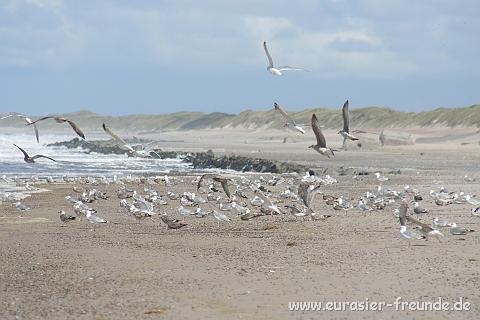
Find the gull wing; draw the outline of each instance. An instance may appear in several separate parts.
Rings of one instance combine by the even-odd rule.
[[[84,134],[81,130],[73,121],[66,119],[66,121],[72,128],[77,134],[78,135],[82,138],[85,139],[85,135]]]
[[[299,184],[297,192],[298,196],[302,199],[304,205],[308,207],[309,206],[308,195],[308,190],[310,186],[311,185],[305,182],[303,182]]]
[[[39,142],[39,132],[37,127],[36,124],[33,124],[35,134],[37,142],[38,144]],[[31,123],[31,122],[30,118],[25,118],[27,122],[27,123]]]
[[[326,141],[324,136],[318,123],[318,120],[315,114],[314,115],[313,113],[311,122],[312,124],[312,128],[315,135],[316,136],[317,144],[319,147],[326,148]]]
[[[228,188],[228,180],[225,178],[221,179],[220,181],[222,188],[228,197],[229,199],[231,196],[231,194]]]
[[[29,156],[25,150],[18,146],[19,145],[14,144],[14,146],[15,146],[23,153],[25,158],[29,158]]]
[[[280,71],[309,71],[303,68],[291,66],[281,66],[276,68]]]
[[[423,232],[428,233],[434,230],[432,227],[413,218],[407,215],[406,220],[409,222],[418,226],[422,231]]]
[[[15,113],[11,113],[1,118],[0,119],[0,120],[8,118],[14,116],[20,117],[24,119],[26,121],[27,125],[33,124],[33,125],[37,141],[38,144],[39,142],[39,133],[36,124],[34,124],[30,118],[23,114],[14,112]]]
[[[343,119],[344,124],[343,129],[344,132],[349,133],[349,102],[347,99],[346,102],[344,104],[342,109]]]
[[[269,66],[267,67],[272,68],[273,68],[273,61],[271,56],[268,50],[266,41],[264,41],[263,46],[269,62]]]
[[[27,123],[27,125],[32,125],[40,121],[46,120],[48,119],[57,118],[54,116],[45,116],[47,117],[43,117],[34,121],[30,123]]]
[[[33,160],[40,158],[45,158],[55,162],[57,161],[49,157],[42,155],[36,155],[31,158]]]
[[[124,140],[114,133],[103,123],[102,126],[105,132],[111,136],[117,143],[118,144],[122,146],[126,146],[127,144]],[[133,147],[132,150],[133,152]]]
[[[254,193],[260,198],[265,202],[263,203],[270,205],[270,206],[273,205],[273,204],[270,199],[266,197],[263,193],[263,192],[258,189],[255,189]]]
[[[205,174],[201,176],[197,184],[197,191],[199,190],[202,185],[203,180],[207,178],[211,178],[215,175],[209,174]]]
[[[280,113],[283,116],[287,122],[292,123],[295,125],[296,125],[294,120],[288,115],[278,103],[274,102],[274,109]]]
[[[400,224],[401,226],[405,226],[407,221],[406,219],[407,209],[408,208],[407,204],[403,203],[402,203],[399,209],[399,218]]]

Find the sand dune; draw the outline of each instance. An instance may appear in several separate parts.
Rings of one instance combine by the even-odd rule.
[[[106,122],[114,129],[126,130],[136,132],[144,132],[172,130],[190,130],[222,128],[279,129],[283,127],[283,118],[272,110],[264,111],[255,111],[247,110],[237,114],[230,114],[218,112],[211,113],[193,112],[180,112],[168,114],[146,115],[106,116],[87,111],[64,114],[64,116],[73,120],[86,130],[100,130],[102,122]],[[350,120],[352,129],[363,128],[401,128],[424,127],[435,127],[478,128],[480,121],[480,104],[467,107],[447,109],[441,108],[424,112],[401,112],[390,108],[378,107],[373,107],[354,109],[350,110]],[[291,113],[294,119],[299,123],[310,123],[311,113],[316,113],[322,125],[328,128],[340,128],[342,124],[340,108],[336,109],[316,108]],[[0,124],[2,128],[12,127],[21,127],[25,125],[19,121],[4,121]],[[62,126],[52,122],[41,123],[41,128],[46,129],[61,130]]]

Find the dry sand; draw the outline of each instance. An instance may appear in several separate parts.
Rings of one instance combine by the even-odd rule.
[[[157,216],[139,221],[122,213],[115,195],[116,186],[99,186],[98,189],[107,191],[111,198],[91,205],[111,223],[94,227],[84,220],[61,224],[57,211],[62,210],[70,211],[64,197],[72,192],[72,184],[44,185],[50,191],[31,195],[23,202],[33,209],[23,214],[7,203],[0,204],[0,319],[341,319],[480,319],[480,218],[470,216],[471,205],[436,206],[428,196],[428,190],[440,188],[432,180],[441,180],[450,191],[479,192],[478,167],[478,149],[470,146],[419,145],[410,147],[345,151],[331,160],[305,150],[305,143],[280,144],[274,139],[258,152],[263,157],[297,161],[320,167],[348,166],[384,170],[401,169],[401,174],[389,174],[391,180],[382,184],[398,190],[407,184],[419,189],[424,196],[422,206],[431,211],[421,219],[429,223],[434,216],[443,217],[478,231],[464,236],[451,236],[445,228],[442,243],[434,240],[416,242],[411,246],[399,236],[399,225],[390,208],[365,215],[356,209],[345,214],[334,210],[318,197],[313,206],[318,213],[334,216],[326,221],[312,221],[287,215],[259,217],[250,221],[242,221],[232,212],[232,221],[218,224],[212,217],[187,219],[188,226],[179,230],[167,230]],[[473,305],[471,311],[426,312],[400,311],[388,307],[382,312],[288,311],[288,301],[372,301],[393,303],[398,296],[404,301],[436,301],[440,296],[446,301],[455,301],[462,297]],[[355,181],[348,175],[338,177],[338,184],[321,188],[326,193],[356,199],[365,191],[374,191],[379,182],[370,174],[361,181]],[[246,144],[245,149],[239,147],[241,139],[232,135],[230,144],[212,142],[209,147],[248,154],[262,146],[259,136]],[[178,201],[171,201],[159,209],[177,217]],[[190,177],[184,177],[184,183],[172,188],[180,192],[194,190]],[[194,147],[194,141],[185,141],[185,134],[179,148]],[[465,173],[477,177],[477,182],[468,183],[463,180]],[[168,190],[161,185],[153,187],[163,195]],[[141,191],[145,185],[135,185]]]

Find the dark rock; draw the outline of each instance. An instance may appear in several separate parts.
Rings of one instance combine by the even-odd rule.
[[[230,155],[216,156],[211,149],[206,152],[190,153],[171,151],[163,151],[159,149],[153,150],[157,152],[162,159],[173,158],[180,158],[184,161],[192,164],[192,168],[199,169],[213,168],[228,169],[244,172],[255,172],[284,173],[295,172],[302,173],[307,171],[309,168],[303,165],[288,162],[284,162],[255,158],[251,158],[235,155]],[[84,152],[89,153],[94,152],[104,154],[127,154],[127,152],[118,147],[113,141],[86,141],[76,138],[68,141],[52,143],[46,146],[65,147],[71,149],[81,148]]]

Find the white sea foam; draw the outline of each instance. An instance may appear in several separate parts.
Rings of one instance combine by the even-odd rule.
[[[86,153],[81,149],[69,149],[62,147],[46,147],[46,145],[53,142],[70,140],[71,136],[47,135],[49,134],[41,135],[41,144],[37,143],[33,135],[25,134],[0,134],[0,173],[8,176],[29,177],[33,175],[46,176],[61,176],[65,175],[74,176],[80,176],[91,175],[98,176],[102,175],[109,176],[126,174],[167,173],[173,170],[178,171],[188,171],[191,166],[180,159],[154,159],[130,158],[125,155]],[[54,158],[58,162],[53,162],[46,159],[39,159],[35,164],[28,164],[24,162],[22,153],[13,145],[14,143],[26,150],[30,155],[41,154]]]

